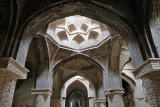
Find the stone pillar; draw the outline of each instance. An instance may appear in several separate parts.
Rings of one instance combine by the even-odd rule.
[[[89,107],[94,107],[94,98],[93,97],[89,97]]]
[[[51,107],[64,107],[66,106],[61,106],[61,99],[51,99]]]
[[[65,107],[66,102],[66,98],[64,97],[62,97],[61,103],[61,107]]]
[[[133,71],[134,74],[136,78],[141,78],[143,81],[143,86],[145,90],[147,98],[147,100],[149,103],[151,107],[160,107],[160,58],[151,58],[149,59],[143,63],[140,67]]]
[[[106,107],[106,99],[96,99],[95,102],[95,107]],[[93,105],[92,107],[94,107]]]
[[[13,97],[15,89],[17,79],[26,79],[27,75],[27,74],[29,71],[14,60],[15,59],[9,58],[0,58],[0,107],[11,107],[12,105]]]
[[[105,93],[106,96],[108,100],[108,107],[124,107],[123,95],[122,97],[123,93],[124,95],[124,90],[122,89],[118,90],[107,90]]]
[[[50,107],[50,101],[51,103],[50,99],[51,100],[52,91],[48,89],[32,89],[31,92],[32,95],[35,95],[36,98],[35,107]]]

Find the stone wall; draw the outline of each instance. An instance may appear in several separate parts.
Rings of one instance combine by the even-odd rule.
[[[131,79],[135,82],[135,85],[131,85],[129,81],[125,80],[130,84],[130,86],[132,89],[133,94],[134,98],[133,100],[135,101],[135,107],[149,107],[149,105],[146,101],[146,97],[145,93],[144,88],[142,85],[142,79],[135,79],[135,78],[132,72],[133,70],[133,66],[131,62],[130,62],[126,64],[123,69],[122,72]]]
[[[11,106],[13,99],[14,92],[17,79],[17,77],[12,75],[8,72],[6,71],[7,72],[0,71],[0,106],[3,107],[11,107]]]
[[[34,82],[33,78],[31,78],[27,80],[15,91],[14,101],[13,102],[13,107],[27,107],[25,106],[30,107],[34,107],[35,99],[34,95],[31,95],[31,90],[34,84]]]
[[[65,104],[62,106],[61,105],[61,99],[51,99],[51,107],[63,107]]]
[[[145,76],[144,75],[143,81],[143,85],[146,91],[147,97],[148,100],[150,105],[152,106],[150,107],[160,107],[160,93],[159,95],[160,87],[160,74],[158,70],[157,72],[151,73]]]
[[[123,101],[123,97],[121,95],[117,94],[115,94],[112,98],[108,98],[108,103],[109,107],[124,107]]]

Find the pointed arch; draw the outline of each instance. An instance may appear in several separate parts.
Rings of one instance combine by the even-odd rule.
[[[62,97],[66,97],[66,95],[67,97],[66,92],[68,88],[73,82],[78,81],[84,84],[88,92],[88,97],[93,97],[92,94],[95,94],[95,88],[94,84],[91,82],[93,81],[91,81],[86,78],[82,77],[78,75],[76,76],[75,76],[71,78],[70,78],[66,81],[65,82],[63,85],[62,83],[63,87],[61,91],[61,95]],[[90,88],[94,88],[94,91],[93,89],[94,93],[93,91],[92,93]],[[82,79],[86,80],[84,81],[80,79]]]
[[[54,4],[50,6],[46,7],[39,12],[41,13],[38,12],[29,18],[29,21],[28,19],[21,28],[18,35],[20,39],[21,35],[22,35],[22,39],[19,49],[21,49],[22,45],[22,41],[27,40],[30,40],[35,34],[40,29],[46,26],[50,23],[56,20],[69,16],[78,14],[84,16],[88,17],[101,22],[117,30],[124,39],[126,42],[130,51],[134,66],[136,68],[143,63],[142,53],[143,49],[142,46],[143,44],[138,42],[136,35],[140,35],[140,34],[139,30],[135,27],[134,23],[128,19],[125,15],[119,12],[118,13],[116,9],[112,9],[107,6],[105,8],[101,5],[95,5],[94,3],[86,2],[68,2],[68,3],[61,5],[59,5],[55,6]],[[24,58],[20,56],[20,57],[16,59],[19,61]],[[15,46],[15,47],[18,51],[19,54],[19,52],[18,47]],[[71,6],[72,8],[72,9],[70,8]],[[58,12],[56,11],[59,10]],[[65,11],[68,10],[67,12]],[[18,40],[19,41],[20,43],[20,40]]]
[[[74,59],[79,58],[86,60],[89,62],[93,63],[102,71],[104,71],[104,66],[103,68],[102,64],[99,64],[101,63],[96,60],[86,55],[82,54],[77,54],[72,56],[71,56],[61,60],[62,61],[57,62],[57,63],[53,69],[52,72],[53,70],[55,76],[56,71],[55,73],[55,69],[64,64]]]

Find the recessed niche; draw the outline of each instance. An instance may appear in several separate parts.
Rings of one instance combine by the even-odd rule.
[[[83,37],[81,35],[77,35],[72,39],[75,41],[79,44],[83,42],[84,41],[85,41]]]
[[[60,41],[64,40],[68,40],[67,35],[65,31],[60,31],[62,32],[58,32],[57,34]]]
[[[85,24],[83,23],[80,29],[82,33],[87,33],[89,27]]]
[[[97,39],[97,38],[99,34],[98,32],[94,31],[90,31],[90,33],[88,39],[92,39],[93,40]]]
[[[72,33],[77,30],[76,29],[76,28],[74,24],[70,24],[68,27],[69,32]]]

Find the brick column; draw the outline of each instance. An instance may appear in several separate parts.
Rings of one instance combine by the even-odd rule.
[[[133,71],[134,74],[136,78],[141,78],[143,82],[143,86],[145,90],[147,98],[147,100],[149,103],[151,107],[160,107],[160,58],[151,58],[149,59],[142,65],[140,67]]]
[[[35,107],[50,107],[51,98],[52,92],[51,90],[47,89],[32,89],[31,92],[32,95],[35,95],[36,98]]]
[[[124,95],[124,90],[122,89],[118,90],[109,90],[105,91],[105,94],[108,100],[108,107],[124,107],[123,95],[122,97],[123,93]]]
[[[27,75],[27,74],[29,71],[14,60],[15,59],[9,58],[0,58],[0,107],[11,107],[12,105],[13,97],[15,89],[17,79],[26,79]]]
[[[95,107],[106,107],[106,99],[96,99],[95,102]],[[93,105],[92,107],[94,107]]]

